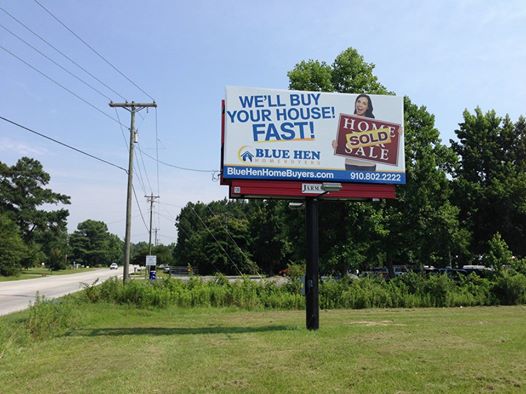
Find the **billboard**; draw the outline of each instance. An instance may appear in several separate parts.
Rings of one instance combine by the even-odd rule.
[[[405,184],[405,174],[403,120],[403,101],[401,97],[381,95],[347,94],[237,87],[227,87],[224,120],[223,162],[222,175],[224,179],[246,179],[395,184]]]

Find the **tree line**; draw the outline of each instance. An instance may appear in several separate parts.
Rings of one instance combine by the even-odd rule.
[[[70,203],[70,197],[53,191],[47,187],[51,177],[43,168],[40,162],[32,158],[22,157],[12,167],[0,161],[0,275],[8,276],[17,274],[23,269],[42,265],[53,270],[63,269],[74,264],[84,266],[107,266],[112,263],[123,264],[123,241],[116,235],[109,232],[107,226],[104,222],[89,219],[79,223],[76,230],[68,235],[67,226],[68,210],[64,208],[53,210],[45,207],[60,204],[64,206]],[[173,245],[168,246],[161,245],[153,247],[152,253],[158,254],[158,261],[168,264],[173,262]],[[132,263],[144,264],[145,256],[149,251],[148,243],[139,243],[133,246]]]
[[[320,204],[320,259],[322,272],[334,273],[377,266],[407,265],[412,266],[433,265],[439,267],[479,263],[491,265],[513,263],[526,257],[526,153],[526,121],[524,116],[513,122],[507,115],[499,116],[493,111],[484,112],[479,108],[464,111],[453,141],[447,146],[442,142],[431,112],[404,97],[404,123],[407,183],[397,187],[397,199],[374,202],[324,202]],[[152,249],[160,264],[190,265],[203,274],[221,272],[226,274],[257,273],[275,274],[292,263],[303,263],[305,254],[305,225],[303,212],[289,209],[287,201],[271,200],[232,201],[225,200],[208,203],[190,202],[183,208],[176,220],[178,236],[176,245],[160,245]],[[50,178],[37,160],[24,157],[12,166],[0,162],[0,275],[9,275],[43,262],[52,269],[62,268],[74,262],[85,265],[104,265],[122,261],[122,239],[109,233],[105,223],[92,220],[83,221],[71,235],[66,232],[68,209],[49,210],[41,207],[71,202],[69,197],[46,188]],[[374,76],[374,65],[366,62],[355,49],[349,48],[337,56],[332,64],[314,60],[301,61],[288,73],[290,89],[348,93],[394,94]],[[145,242],[133,247],[132,262],[143,263],[149,248]]]
[[[407,265],[415,267],[425,265],[440,267],[470,264],[509,264],[526,256],[526,150],[526,121],[524,116],[513,122],[508,115],[500,116],[493,111],[483,112],[479,107],[471,111],[465,110],[454,139],[447,147],[441,140],[432,115],[425,106],[419,106],[405,96],[404,101],[404,123],[407,185],[397,186],[397,199],[378,202],[324,202],[320,204],[320,262],[322,272],[333,273],[379,266]],[[188,203],[177,218],[178,240],[174,251],[177,261],[197,266],[200,272],[248,273],[257,271],[273,274],[293,263],[303,262],[305,254],[305,228],[303,212],[289,209],[287,201],[224,201]],[[392,94],[373,73],[374,65],[366,62],[355,49],[350,48],[339,54],[331,65],[315,60],[301,61],[288,73],[290,89],[315,91],[349,93]]]

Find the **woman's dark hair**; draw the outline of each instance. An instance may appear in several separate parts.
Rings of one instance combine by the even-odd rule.
[[[355,101],[355,107],[356,105],[356,103],[360,98],[365,97],[368,101],[368,106],[367,110],[364,115],[365,117],[372,118],[374,119],[375,117],[373,114],[373,105],[371,99],[368,95],[364,94],[359,94],[361,95],[358,95]],[[354,113],[356,114],[356,108]]]

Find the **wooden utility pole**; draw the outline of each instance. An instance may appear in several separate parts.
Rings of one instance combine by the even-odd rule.
[[[149,227],[149,255],[153,254],[152,253],[152,225],[153,207],[154,200],[160,197],[158,196],[154,196],[152,192],[150,196],[145,196],[150,204],[150,208]]]
[[[131,226],[132,192],[133,194],[133,171],[134,149],[134,145],[137,140],[137,133],[135,129],[135,114],[145,108],[157,107],[155,101],[151,103],[137,103],[133,102],[117,103],[110,102],[108,106],[115,108],[123,108],[129,111],[131,115],[130,134],[129,156],[128,173],[127,198],[126,213],[126,222],[124,254],[124,265],[123,280],[125,284],[129,279],[130,246]]]

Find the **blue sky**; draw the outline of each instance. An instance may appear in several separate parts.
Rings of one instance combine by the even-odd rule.
[[[215,170],[219,168],[220,130],[220,104],[226,85],[248,86],[284,89],[288,86],[287,74],[300,60],[315,59],[329,63],[348,46],[357,49],[367,62],[376,64],[375,73],[383,84],[400,95],[405,95],[434,114],[443,142],[448,143],[462,119],[462,112],[480,106],[484,111],[495,109],[499,115],[509,114],[513,120],[526,113],[526,45],[526,3],[522,1],[326,1],[210,1],[38,0],[156,100],[159,106],[157,113],[159,159],[181,167]],[[127,149],[120,126],[16,59],[0,48],[0,115],[122,166],[127,167]],[[13,165],[23,154],[39,159],[52,177],[51,188],[71,196],[69,227],[72,232],[83,219],[106,221],[111,232],[124,237],[126,177],[123,172],[75,153],[0,121],[0,160]],[[187,202],[218,200],[227,196],[227,189],[212,179],[212,174],[178,170],[155,162],[139,154],[140,175],[136,171],[135,186],[144,218],[148,221],[148,206],[143,196],[152,192],[161,196],[154,217],[154,227],[160,228],[159,241],[165,243],[175,242],[174,218]],[[0,6],[76,61],[128,100],[149,101],[148,97],[101,60],[52,18],[32,0],[0,1]],[[0,45],[18,56],[112,117],[117,118],[115,111],[108,107],[108,100],[70,76],[1,28]],[[89,77],[40,41],[0,9],[0,24],[18,35],[116,101],[123,99]],[[140,150],[149,155],[156,155],[155,110],[137,118]],[[147,231],[134,202],[132,237],[134,242],[148,239]],[[129,125],[129,114],[121,109],[118,115],[122,123]]]

